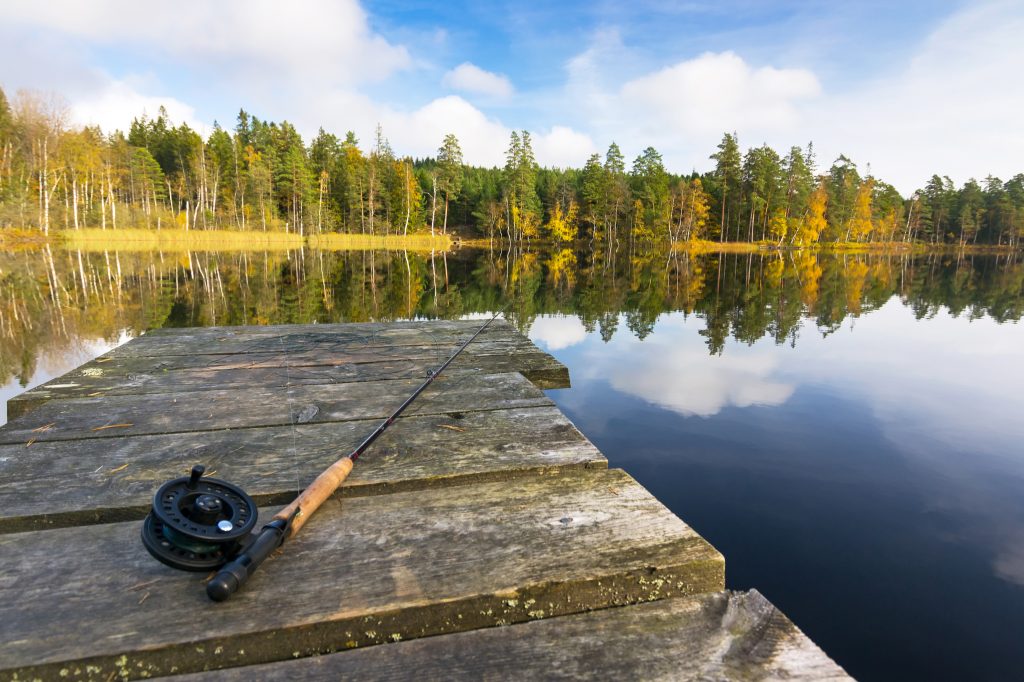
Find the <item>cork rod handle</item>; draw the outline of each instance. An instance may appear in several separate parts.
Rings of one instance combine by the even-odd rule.
[[[325,500],[333,494],[350,473],[354,463],[350,456],[345,456],[337,461],[324,471],[290,504],[275,515],[274,519],[287,519],[292,516],[289,538],[298,533],[308,519],[321,505]]]

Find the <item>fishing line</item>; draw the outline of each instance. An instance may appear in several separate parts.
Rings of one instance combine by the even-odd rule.
[[[299,470],[297,452],[297,416],[294,411],[292,397],[291,380],[289,372],[288,353],[284,344],[285,334],[278,335],[279,344],[282,350],[282,357],[284,361],[285,377],[285,388],[287,399],[287,406],[289,418],[291,425],[291,445],[289,453],[292,467],[295,474],[295,484],[296,494],[301,493],[301,484],[299,476]]]
[[[337,489],[350,473],[356,460],[373,444],[461,353],[500,315],[500,310],[487,320],[439,366],[428,370],[426,378],[403,403],[371,432],[355,449],[332,464],[258,532],[254,532],[258,512],[254,501],[238,486],[218,479],[204,478],[205,468],[201,465],[194,466],[189,476],[170,480],[159,488],[142,528],[142,543],[157,560],[175,568],[197,571],[220,570],[207,584],[206,593],[213,601],[224,601],[239,589],[268,556],[298,532],[310,517]],[[315,412],[306,420],[302,415],[292,416],[293,458],[296,454],[295,441],[298,424],[313,418]],[[290,386],[289,365],[285,360],[286,386]],[[289,391],[288,412],[293,415],[291,396]],[[293,463],[298,474],[297,456]],[[279,343],[285,344],[283,333]]]

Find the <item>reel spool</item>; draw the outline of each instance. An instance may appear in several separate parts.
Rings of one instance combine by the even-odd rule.
[[[205,467],[197,465],[192,468],[190,476],[174,479],[162,485],[155,494],[152,507],[143,524],[142,543],[154,558],[173,568],[192,571],[207,571],[220,567],[232,559],[248,541],[257,521],[257,508],[253,500],[239,487],[221,480],[203,477]]]

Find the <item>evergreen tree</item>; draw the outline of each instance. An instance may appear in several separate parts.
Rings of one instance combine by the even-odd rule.
[[[714,174],[718,180],[719,189],[717,198],[720,214],[720,241],[724,241],[727,233],[727,224],[729,216],[730,202],[734,203],[738,202],[738,187],[741,176],[741,158],[736,134],[726,133],[718,146],[718,151],[709,158],[717,162]]]
[[[788,219],[797,219],[805,215],[809,198],[815,187],[812,146],[808,144],[808,150],[806,154],[798,147],[792,147],[784,162],[784,170],[786,186],[786,195],[785,214]]]
[[[844,155],[840,155],[835,161],[829,171],[827,187],[829,197],[827,214],[829,237],[832,241],[844,240],[849,242],[851,225],[855,201],[860,185],[860,177],[855,164]]]
[[[634,234],[646,233],[645,230],[650,230],[650,236],[668,238],[669,206],[668,175],[664,167],[661,155],[652,147],[647,147],[634,161],[631,172],[631,180],[633,195],[642,207],[642,219],[639,227],[634,226]]]
[[[606,224],[606,231],[609,236],[609,241],[612,245],[617,241],[619,220],[630,206],[629,189],[625,172],[625,162],[624,157],[618,145],[613,141],[607,150],[604,164],[608,189],[609,215],[605,220]]]
[[[763,238],[767,237],[769,219],[776,207],[783,205],[784,199],[782,162],[777,153],[766,145],[748,150],[743,163],[743,183],[745,191],[748,226],[748,240],[754,242],[758,233]]]
[[[447,134],[444,139],[442,145],[438,150],[439,184],[445,198],[444,216],[442,233],[446,233],[448,220],[449,204],[453,197],[458,197],[461,190],[463,179],[463,160],[462,151],[457,138],[454,134]]]
[[[581,187],[582,220],[589,225],[594,238],[603,238],[608,226],[608,203],[610,190],[608,181],[609,175],[607,170],[602,166],[600,155],[595,153],[589,157],[582,172]]]
[[[510,139],[510,145],[506,155],[505,178],[505,194],[509,218],[508,223],[513,232],[513,239],[537,237],[540,220],[539,209],[540,204],[536,189],[537,166],[532,150],[530,136],[527,131],[523,131],[521,136],[513,130]]]

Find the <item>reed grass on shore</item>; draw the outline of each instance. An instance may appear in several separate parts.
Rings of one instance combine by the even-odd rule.
[[[695,254],[712,253],[751,253],[766,250],[762,244],[746,242],[721,242],[706,240],[697,239],[693,240],[676,242],[672,245],[673,249]]]
[[[312,248],[324,250],[389,250],[430,251],[446,251],[452,249],[453,241],[449,236],[440,234],[381,235],[325,233],[327,234],[311,235],[307,238],[308,245]]]
[[[301,248],[304,244],[303,238],[297,234],[278,232],[215,230],[194,230],[172,229],[161,230],[141,229],[128,229],[106,230],[89,228],[76,230],[66,230],[59,233],[66,247],[86,251],[107,250],[130,251],[200,251],[285,250]]]
[[[173,252],[196,251],[286,251],[305,247],[334,251],[389,250],[406,250],[419,252],[448,251],[454,248],[508,248],[504,239],[473,238],[465,239],[445,234],[377,235],[332,233],[303,235],[278,231],[201,230],[128,228],[108,229],[88,228],[54,231],[47,237],[38,229],[4,228],[0,230],[0,248],[10,251],[44,248],[47,244],[86,251]],[[806,246],[782,245],[771,242],[726,242],[698,239],[671,244],[674,250],[694,254],[717,253],[747,253],[789,251],[804,251],[834,253],[927,253],[991,255],[1015,253],[1020,247],[985,244],[972,245],[893,242],[855,242],[821,243]],[[547,241],[537,240],[533,245],[537,247],[552,246]]]

